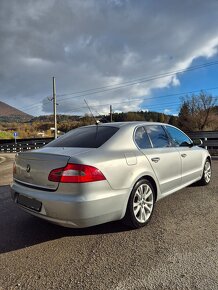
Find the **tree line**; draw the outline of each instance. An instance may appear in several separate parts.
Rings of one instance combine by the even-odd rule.
[[[202,91],[198,94],[190,95],[181,99],[181,104],[178,116],[170,115],[153,111],[145,111],[113,113],[113,122],[138,121],[145,121],[167,123],[178,127],[186,132],[208,130],[218,130],[218,113],[217,98]],[[20,138],[40,137],[39,133],[44,135],[41,137],[52,137],[53,135],[51,129],[53,126],[53,115],[41,116],[34,118],[28,122],[22,122],[18,119],[17,122],[0,121],[0,139],[9,138],[13,138],[13,132],[17,131]],[[96,122],[91,115],[86,115],[82,117],[78,116],[58,115],[57,118],[58,126],[58,130],[63,133],[75,128],[82,126],[93,124]],[[110,122],[110,116],[106,115],[95,116],[95,118],[103,122]]]

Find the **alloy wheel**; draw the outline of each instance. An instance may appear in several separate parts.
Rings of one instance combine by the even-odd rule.
[[[206,183],[209,183],[211,178],[211,165],[209,161],[206,161],[204,168],[204,178]]]
[[[139,223],[145,223],[149,218],[151,214],[153,209],[154,201],[153,192],[151,188],[148,184],[142,183],[144,184],[139,185],[139,186],[135,192],[135,194],[133,200],[133,209],[134,215],[136,219]]]

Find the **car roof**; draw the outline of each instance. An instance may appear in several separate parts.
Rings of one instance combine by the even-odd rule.
[[[165,123],[154,122],[138,121],[129,121],[125,122],[118,122],[102,123],[98,123],[98,125],[90,125],[81,127],[78,129],[94,127],[98,128],[103,127],[113,127],[121,129],[115,134],[107,141],[102,145],[100,147],[101,149],[118,150],[124,150],[128,151],[129,150],[136,149],[136,146],[134,141],[133,134],[134,130],[139,126],[152,125],[169,125]],[[125,142],[122,141],[125,140]]]
[[[100,147],[103,148],[111,150],[126,150],[127,153],[130,150],[136,149],[136,145],[134,141],[133,134],[134,131],[136,127],[146,125],[167,125],[163,123],[153,122],[131,121],[133,122],[118,122],[104,123],[97,125],[100,127],[115,127],[121,129],[117,133],[112,136],[107,142]]]
[[[116,122],[104,123],[100,123],[97,125],[89,125],[92,126],[103,126],[116,127],[120,128],[121,127],[134,127],[142,125],[169,125],[165,123],[156,122],[140,121],[128,121],[126,122]]]

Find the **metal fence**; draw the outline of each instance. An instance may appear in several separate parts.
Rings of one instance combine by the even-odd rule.
[[[14,153],[19,152],[36,149],[40,148],[47,144],[54,139],[52,138],[44,138],[42,139],[38,138],[34,138],[32,139],[18,139],[15,145],[14,140],[0,140],[0,153]],[[218,154],[218,131],[199,131],[197,132],[187,132],[187,135],[192,139],[200,139],[204,142],[202,146],[206,148],[210,151],[211,154]]]
[[[216,155],[218,154],[218,131],[199,131],[197,132],[188,132],[187,135],[192,139],[201,139],[203,143],[203,145],[202,146],[210,151],[211,154]]]
[[[16,143],[12,140],[0,140],[0,152],[5,153],[12,153],[21,152],[29,150],[38,149],[49,143],[49,142],[53,140],[53,138],[38,139],[40,138],[34,139],[34,138],[32,139],[18,139]],[[5,142],[6,141],[8,142]]]

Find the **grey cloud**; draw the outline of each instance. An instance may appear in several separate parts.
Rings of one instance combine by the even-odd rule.
[[[32,113],[51,112],[52,107],[46,103],[47,96],[51,94],[51,76],[57,76],[57,90],[59,94],[109,85],[113,82],[123,82],[142,76],[147,76],[182,68],[189,65],[193,59],[201,56],[208,57],[215,53],[218,42],[217,34],[218,18],[218,1],[175,1],[171,0],[163,1],[137,1],[131,0],[121,1],[117,0],[103,1],[91,0],[39,1],[30,1],[0,0],[0,96],[2,100],[23,108],[27,105],[44,100],[41,108],[33,109]],[[153,82],[142,84],[136,87],[128,87],[122,90],[109,92],[86,97],[92,105],[111,102],[122,102],[128,98],[132,99],[147,95],[153,88],[169,86],[176,83],[174,77]],[[59,112],[68,112],[70,107],[78,108],[84,106],[83,98],[61,101],[58,108]],[[140,102],[136,101],[123,106],[125,110],[140,107]],[[122,109],[122,104],[115,109]]]

